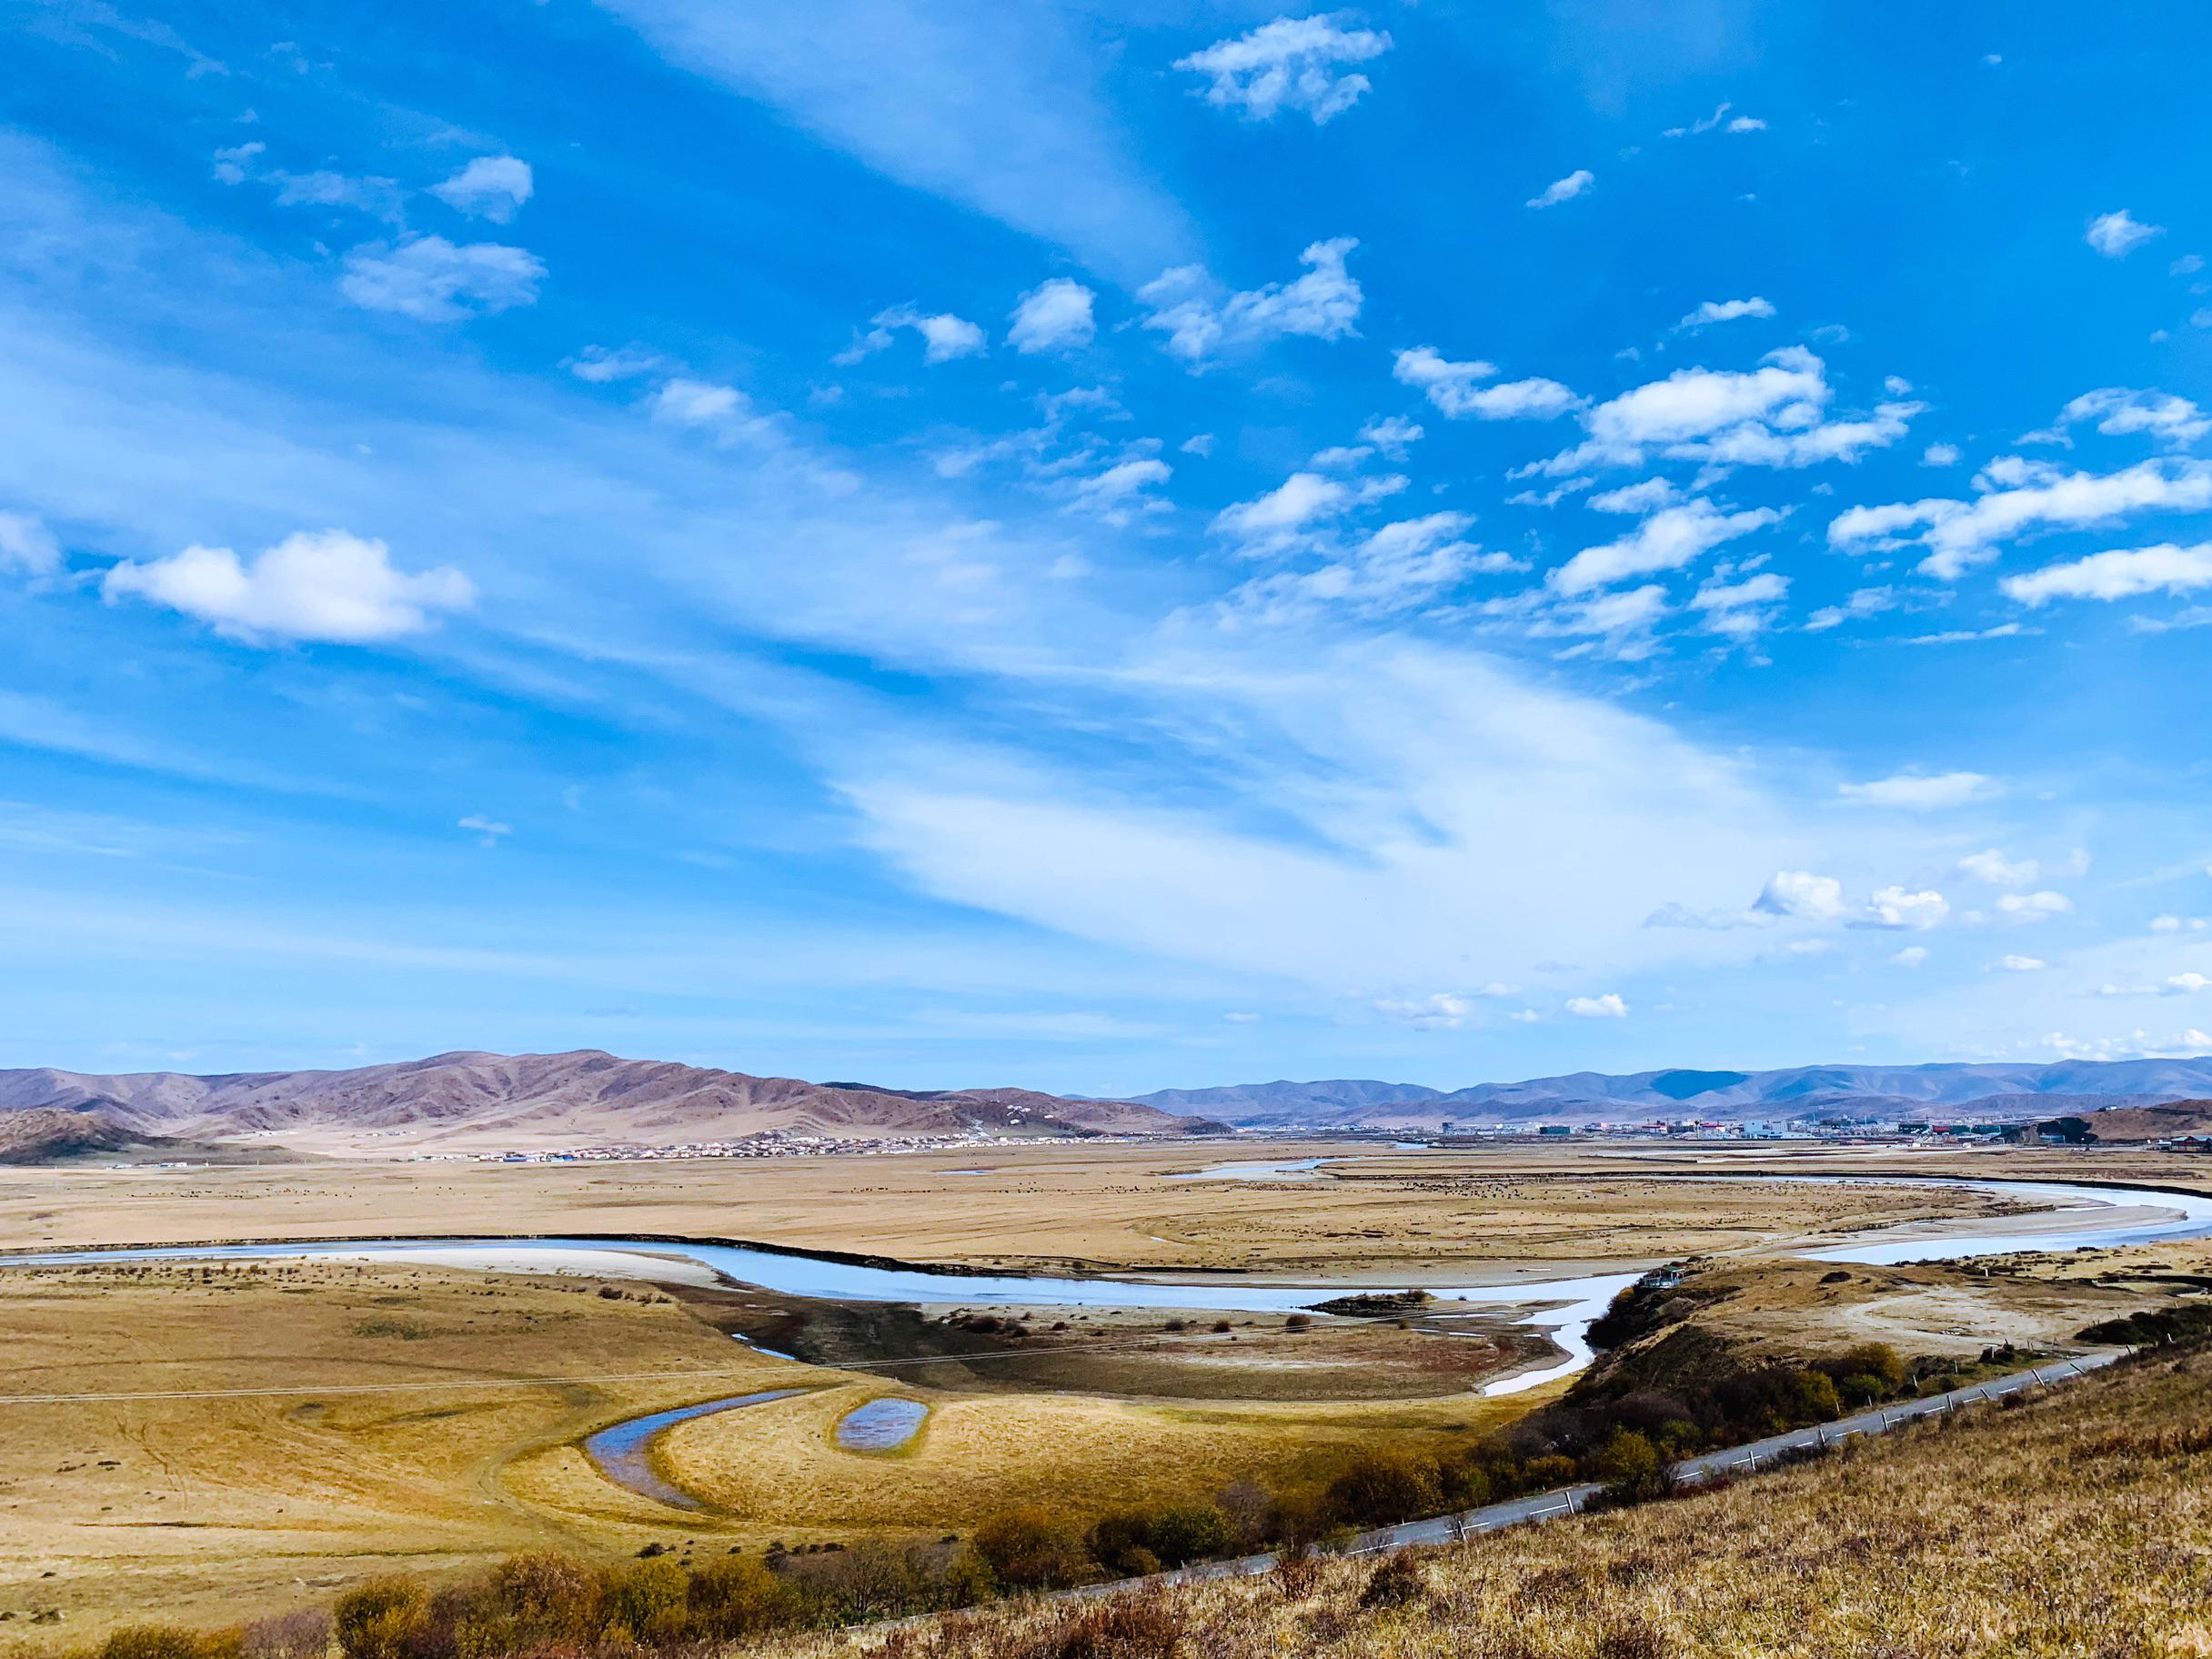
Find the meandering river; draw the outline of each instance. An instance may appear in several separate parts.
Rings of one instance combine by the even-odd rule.
[[[1238,1275],[1154,1280],[949,1272],[913,1266],[879,1265],[722,1243],[645,1239],[558,1237],[505,1239],[375,1239],[55,1252],[0,1256],[0,1268],[139,1260],[206,1261],[314,1258],[371,1262],[418,1262],[497,1272],[567,1271],[692,1282],[719,1279],[795,1296],[867,1302],[1278,1313],[1301,1311],[1371,1283],[1347,1279],[1281,1282]],[[2013,1219],[2014,1231],[1977,1231],[1984,1223],[1923,1223],[1875,1230],[1845,1243],[1795,1252],[1820,1260],[1871,1264],[2125,1245],[2212,1234],[2212,1199],[2172,1191],[2064,1183],[1888,1175],[1852,1176],[1701,1172],[1684,1181],[1838,1181],[1969,1190],[2036,1201],[2047,1207],[2033,1220]],[[1546,1335],[1560,1351],[1559,1359],[1489,1382],[1483,1393],[1493,1396],[1527,1391],[1589,1364],[1588,1326],[1639,1272],[1624,1271],[1492,1285],[1423,1286],[1441,1301],[1526,1310],[1516,1322]],[[691,1405],[627,1421],[591,1436],[585,1449],[604,1473],[634,1491],[679,1508],[698,1503],[659,1478],[649,1464],[649,1444],[674,1424],[719,1412],[774,1403],[803,1390],[777,1390]],[[1301,1159],[1224,1164],[1167,1178],[1237,1181],[1312,1179],[1326,1160]],[[859,1440],[912,1433],[924,1408],[882,1402],[884,1423],[862,1423]]]

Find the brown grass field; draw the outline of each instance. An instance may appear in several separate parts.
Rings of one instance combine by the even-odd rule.
[[[1165,1332],[1157,1314],[1041,1313],[1021,1340],[970,1337],[929,1312],[858,1311],[713,1287],[328,1263],[147,1267],[0,1271],[0,1395],[66,1394],[64,1402],[0,1404],[0,1654],[48,1651],[150,1615],[203,1627],[331,1598],[361,1579],[395,1568],[448,1577],[525,1547],[622,1559],[654,1543],[680,1550],[963,1532],[990,1511],[1032,1498],[1077,1513],[1306,1475],[1354,1449],[1477,1434],[1557,1390],[1488,1403],[1471,1391],[1526,1343],[1442,1341],[1415,1330],[1332,1324],[1293,1336],[1272,1319]],[[2212,1268],[2205,1244],[1962,1266],[1854,1270],[1847,1283],[1771,1252],[1855,1228],[1968,1216],[1991,1230],[2036,1224],[2005,1199],[1880,1185],[1681,1184],[1663,1173],[1722,1168],[1878,1171],[1894,1159],[1770,1149],[1520,1149],[1357,1163],[1342,1176],[1256,1186],[1160,1179],[1219,1161],[1351,1150],[1238,1145],[1004,1148],[973,1155],[569,1167],[404,1164],[190,1171],[12,1170],[0,1173],[0,1235],[15,1246],[417,1232],[693,1232],[1007,1266],[1325,1270],[1372,1282],[1465,1282],[1710,1252],[1700,1322],[1744,1353],[1784,1356],[1882,1339],[1907,1352],[1970,1354],[1991,1341],[2051,1342]],[[815,1393],[683,1425],[658,1443],[658,1468],[711,1507],[685,1515],[610,1484],[578,1450],[597,1427],[673,1404],[795,1384]],[[1945,1159],[1939,1171],[2177,1181],[2178,1161],[2026,1152]],[[880,1456],[838,1449],[829,1429],[850,1406],[893,1391],[933,1408],[912,1447]],[[729,1340],[733,1330],[816,1354],[823,1365],[774,1362]]]
[[[871,1654],[889,1659],[1055,1659],[1107,1653],[1126,1659],[2151,1659],[2212,1653],[2212,1358],[2201,1350],[2185,1359],[2152,1359],[2004,1410],[1989,1407],[1718,1491],[1608,1514],[1506,1532],[1386,1563],[1346,1558],[1261,1577],[1155,1592],[1118,1606],[1021,1604],[921,1622],[903,1629],[769,1641],[729,1649],[731,1659],[819,1659]]]

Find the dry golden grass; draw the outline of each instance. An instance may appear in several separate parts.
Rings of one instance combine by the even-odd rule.
[[[9,1395],[268,1388],[266,1395],[0,1405],[0,1651],[88,1634],[161,1607],[186,1623],[213,1624],[295,1604],[391,1567],[455,1570],[524,1547],[634,1550],[643,1539],[669,1536],[674,1517],[640,1501],[628,1513],[572,1511],[516,1496],[504,1481],[511,1459],[640,1412],[785,1381],[803,1369],[757,1359],[669,1301],[603,1300],[592,1282],[305,1264],[287,1268],[7,1271],[0,1280],[0,1392]],[[473,1380],[657,1372],[661,1379],[488,1388]],[[32,1622],[56,1613],[59,1628]]]
[[[1469,1393],[1435,1401],[1189,1404],[1064,1396],[963,1396],[870,1384],[681,1424],[662,1442],[661,1464],[681,1484],[738,1514],[807,1532],[885,1531],[925,1537],[970,1528],[994,1511],[1023,1503],[1044,1503],[1087,1519],[1119,1506],[1204,1496],[1244,1479],[1272,1485],[1337,1461],[1355,1448],[1403,1443],[1471,1441],[1528,1408],[1528,1398],[1489,1401]],[[889,1391],[932,1406],[922,1434],[902,1456],[860,1456],[834,1446],[830,1427],[852,1406]]]
[[[1283,1574],[1158,1592],[1156,1626],[1175,1640],[1124,1650],[1135,1659],[2144,1659],[2212,1653],[2212,1357],[2156,1361],[2056,1391],[2017,1410],[1987,1409],[1725,1490],[1624,1513],[1513,1531],[1414,1556],[1411,1571],[1353,1560],[1323,1562],[1304,1583]],[[1012,1606],[907,1628],[765,1643],[732,1653],[795,1659],[870,1654],[900,1659],[1037,1659],[1108,1650],[1071,1642],[1089,1612],[1064,1604]]]

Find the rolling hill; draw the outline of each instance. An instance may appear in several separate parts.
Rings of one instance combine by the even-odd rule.
[[[100,1132],[218,1144],[246,1140],[316,1151],[532,1150],[593,1145],[640,1147],[729,1141],[768,1132],[839,1139],[945,1135],[970,1131],[1022,1138],[1077,1138],[1101,1134],[1204,1132],[1222,1126],[1138,1103],[1070,1100],[1012,1088],[922,1091],[768,1077],[587,1051],[517,1057],[469,1051],[349,1070],[197,1075],[173,1072],[87,1075],[49,1069],[0,1071],[0,1124],[25,1112],[58,1111],[77,1122],[79,1134]]]

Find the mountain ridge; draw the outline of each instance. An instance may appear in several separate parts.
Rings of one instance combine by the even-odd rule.
[[[481,1150],[484,1141],[525,1150],[589,1145],[643,1147],[731,1141],[769,1133],[849,1140],[985,1133],[1033,1138],[1082,1138],[1104,1133],[1202,1133],[1223,1126],[1129,1101],[1071,1100],[1013,1087],[909,1092],[759,1076],[670,1061],[629,1060],[588,1049],[548,1055],[503,1055],[468,1050],[364,1068],[198,1074],[165,1071],[91,1075],[43,1067],[0,1071],[0,1116],[36,1110],[65,1111],[139,1136],[212,1143],[266,1138],[347,1151],[367,1142],[405,1141],[407,1150]]]
[[[1202,1111],[1247,1128],[1408,1127],[1546,1117],[1567,1121],[1691,1116],[1729,1121],[1886,1111],[1939,1112],[1982,1104],[2022,1116],[2050,1110],[2059,1101],[2142,1106],[2212,1095],[2212,1057],[2108,1061],[1940,1062],[1906,1066],[1821,1064],[1753,1071],[1664,1068],[1619,1074],[1587,1071],[1451,1090],[1362,1079],[1335,1079],[1165,1090],[1125,1098],[1175,1111]]]

